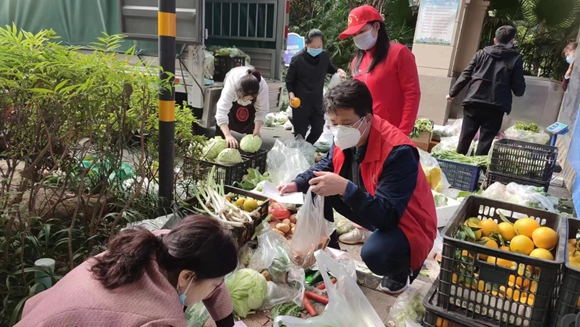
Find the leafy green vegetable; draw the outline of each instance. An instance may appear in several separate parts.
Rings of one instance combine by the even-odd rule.
[[[240,144],[240,149],[246,152],[250,153],[254,153],[260,150],[262,143],[262,139],[258,136],[248,134],[241,139]]]
[[[437,208],[447,206],[448,204],[448,199],[445,195],[441,194],[437,194],[435,195],[434,196],[435,204]]]
[[[230,148],[226,148],[219,153],[216,159],[216,162],[223,164],[234,164],[243,162],[240,152],[236,149]]]
[[[325,153],[329,151],[331,145],[327,142],[321,141],[314,143],[314,147],[317,153]]]
[[[426,118],[420,118],[416,120],[413,130],[410,136],[410,138],[418,138],[420,134],[420,132],[427,132],[429,133],[433,131],[433,125],[432,121]]]
[[[288,316],[299,317],[301,313],[302,309],[302,308],[293,303],[284,303],[276,306],[271,310],[271,318],[274,319],[278,316]]]
[[[242,189],[247,190],[253,190],[257,188],[259,183],[263,181],[271,181],[271,179],[268,172],[262,175],[258,170],[253,168],[249,168],[246,175],[244,175],[241,182],[237,183]]]
[[[442,150],[431,154],[436,158],[462,163],[468,164],[477,165],[481,167],[487,167],[489,163],[489,156],[466,156],[453,151],[446,150]]]
[[[250,311],[259,309],[267,295],[267,282],[264,276],[254,270],[245,268],[234,272],[232,276],[224,282],[230,294],[234,309],[234,313],[239,317],[246,318]]]
[[[226,140],[219,136],[216,136],[216,137],[208,141],[202,152],[203,154],[203,158],[207,160],[214,160],[223,150],[227,148],[227,144]]]
[[[530,132],[539,133],[540,131],[539,127],[534,123],[526,124],[520,121],[515,124],[514,128],[517,130],[529,131]]]

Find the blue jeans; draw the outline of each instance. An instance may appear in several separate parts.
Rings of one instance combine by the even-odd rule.
[[[418,275],[421,269],[420,267],[411,274],[410,261],[410,247],[408,239],[402,230],[398,227],[388,231],[377,230],[372,222],[383,217],[360,217],[355,214],[346,203],[343,202],[339,196],[325,197],[324,215],[326,220],[334,222],[333,209],[351,221],[373,232],[368,238],[362,248],[361,253],[362,260],[371,271],[375,274],[388,277],[401,283],[406,283],[407,276],[411,275],[411,283]],[[330,239],[329,247],[339,249],[338,235],[335,230]]]

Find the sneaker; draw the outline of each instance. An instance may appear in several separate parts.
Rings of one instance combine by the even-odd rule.
[[[339,237],[339,241],[342,243],[352,245],[358,244],[365,243],[367,238],[370,236],[371,232],[365,229],[358,228],[354,228],[354,229],[344,234]]]
[[[384,292],[388,294],[395,295],[401,294],[403,292],[408,288],[409,284],[409,278],[407,275],[405,283],[402,283],[391,278],[387,276],[384,276],[381,281],[379,288]]]

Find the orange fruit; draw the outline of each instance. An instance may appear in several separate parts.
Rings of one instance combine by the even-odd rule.
[[[517,286],[517,288],[522,288],[527,289],[530,284],[530,280],[522,277],[520,276],[511,275],[509,276],[508,285],[511,287]]]
[[[539,258],[545,260],[553,261],[555,259],[554,258],[551,252],[545,249],[541,248],[536,248],[529,254],[531,258],[532,257]]]
[[[524,235],[517,235],[511,240],[510,245],[510,251],[518,253],[528,255],[534,250],[534,244],[532,240],[528,237]]]
[[[490,256],[486,259],[488,263],[504,267],[508,268],[515,269],[517,266],[515,262],[500,258],[499,259],[498,257],[496,262],[496,257]]]
[[[558,236],[556,232],[552,229],[548,227],[539,227],[533,231],[532,235],[532,239],[536,247],[549,250],[553,248],[557,245],[558,241]]]
[[[301,103],[301,101],[298,97],[294,97],[290,102],[290,106],[293,108],[297,108],[300,107]]]
[[[501,246],[500,249],[501,250],[505,251],[510,252],[510,250],[509,246]]]
[[[466,222],[466,226],[471,227],[475,235],[475,240],[477,241],[481,239],[482,235],[482,230],[478,225],[478,224],[471,222],[467,221],[469,222]]]
[[[481,231],[483,236],[488,236],[492,233],[499,233],[499,228],[498,224],[494,221],[490,219],[484,219],[479,222],[479,227],[481,227]]]
[[[485,239],[486,243],[485,242],[484,246],[492,248],[497,249],[499,248],[498,244],[492,239],[488,237],[484,237],[480,240],[484,241]],[[480,254],[479,256],[480,260],[487,260],[488,256],[489,255]]]
[[[521,218],[517,220],[514,224],[514,229],[517,235],[524,235],[531,239],[534,231],[541,226],[540,225],[536,220],[526,217],[525,218]]]
[[[499,228],[499,232],[502,237],[505,241],[509,241],[514,237],[516,236],[515,230],[513,225],[509,223],[505,222],[501,222],[498,226]]]

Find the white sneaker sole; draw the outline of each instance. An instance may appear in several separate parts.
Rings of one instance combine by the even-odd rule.
[[[379,289],[383,292],[390,295],[399,295],[409,288],[409,286],[408,284],[400,290],[393,292],[386,288],[383,288],[382,285],[379,284]]]
[[[356,241],[340,240],[340,238],[339,237],[339,242],[344,244],[351,245],[364,244],[366,241],[366,239]]]

